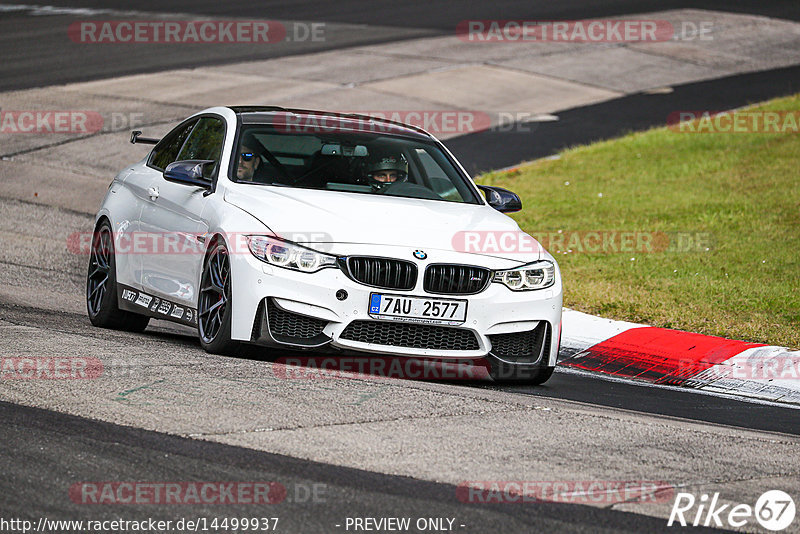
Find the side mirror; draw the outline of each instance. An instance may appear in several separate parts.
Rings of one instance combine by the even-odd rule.
[[[506,189],[494,186],[478,185],[476,186],[485,193],[487,203],[493,208],[503,213],[514,212],[522,210],[522,202],[518,195]]]
[[[163,176],[166,180],[186,185],[192,185],[201,187],[206,189],[210,189],[212,181],[204,177],[204,170],[207,165],[212,165],[216,162],[212,160],[186,160],[184,161],[177,161],[169,164],[164,171]]]
[[[130,143],[135,144],[139,143],[142,144],[150,144],[154,145],[159,143],[160,139],[141,137],[142,131],[136,130],[131,132]]]

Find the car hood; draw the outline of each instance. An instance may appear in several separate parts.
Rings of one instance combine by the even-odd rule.
[[[250,185],[233,184],[224,194],[225,201],[245,211],[260,221],[278,236],[299,243],[337,243],[382,244],[467,252],[521,261],[520,251],[496,246],[498,236],[522,234],[527,237],[525,259],[531,261],[538,259],[543,251],[537,241],[522,233],[515,221],[487,206],[343,192]],[[509,236],[507,243],[514,242]]]

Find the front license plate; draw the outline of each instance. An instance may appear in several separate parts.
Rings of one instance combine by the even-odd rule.
[[[419,323],[456,325],[464,323],[466,318],[467,301],[432,298],[424,298],[372,293],[370,298],[369,315],[376,318]]]

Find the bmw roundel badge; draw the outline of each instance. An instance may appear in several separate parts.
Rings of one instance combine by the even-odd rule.
[[[420,250],[415,250],[413,253],[414,257],[420,260],[423,260],[427,258],[427,255],[424,251]]]

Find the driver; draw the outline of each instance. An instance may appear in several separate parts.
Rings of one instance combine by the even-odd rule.
[[[379,192],[394,183],[403,182],[407,180],[408,170],[408,163],[402,154],[388,153],[376,154],[368,163],[366,169],[366,173],[368,181],[372,188]]]
[[[257,171],[261,163],[260,152],[260,145],[253,135],[249,133],[244,135],[238,156],[237,179],[250,181],[259,178]]]

